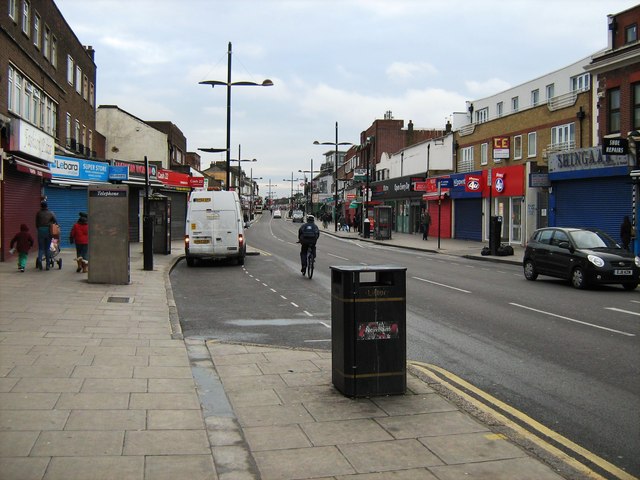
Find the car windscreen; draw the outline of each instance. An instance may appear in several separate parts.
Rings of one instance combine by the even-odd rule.
[[[592,231],[588,230],[577,230],[570,233],[572,239],[577,248],[582,249],[611,248],[617,247],[617,243],[608,235],[603,232]]]

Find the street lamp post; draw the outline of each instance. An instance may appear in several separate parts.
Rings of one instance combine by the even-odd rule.
[[[276,187],[278,186],[277,184],[273,184],[271,183],[271,179],[269,179],[269,205],[271,213],[273,213],[272,206],[273,206],[272,191],[272,187]]]
[[[299,181],[300,179],[298,178],[294,179],[293,176],[293,171],[291,174],[291,179],[283,179],[283,181],[286,181],[291,182],[291,188],[290,207],[290,212],[294,211],[293,210],[293,198],[294,200],[293,191],[293,182],[295,181]]]
[[[339,159],[338,149],[339,145],[354,145],[349,142],[338,142],[338,123],[336,120],[335,127],[335,142],[325,142],[313,141],[314,145],[335,145],[334,178],[335,178],[334,189],[334,213],[333,217],[334,223],[334,228],[337,233],[337,213],[338,191],[338,157]]]
[[[238,146],[238,159],[230,159],[230,162],[238,161],[238,173],[236,182],[236,186],[238,193],[240,199],[241,197],[242,190],[241,183],[241,179],[242,173],[241,166],[241,162],[256,162],[258,159],[241,159],[241,145]]]
[[[273,82],[269,79],[265,79],[261,84],[247,81],[231,82],[232,51],[232,45],[230,41],[228,44],[228,62],[227,81],[225,82],[214,80],[201,81],[199,84],[207,85],[211,85],[212,88],[218,85],[225,85],[227,88],[227,101],[226,124],[226,189],[229,190],[230,186],[230,157],[231,113],[231,86],[273,86]]]
[[[250,194],[249,218],[251,220],[252,220],[254,216],[253,208],[254,188],[255,190],[254,180],[252,173],[252,167],[250,170],[250,183],[251,187]],[[260,180],[263,178],[258,176],[255,180]]]
[[[306,215],[313,214],[313,182],[314,174],[320,171],[313,171],[313,158],[310,161],[310,170],[298,170],[299,173],[310,173],[310,183],[307,197],[308,209]]]

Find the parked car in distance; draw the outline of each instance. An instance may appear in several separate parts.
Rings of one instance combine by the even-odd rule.
[[[304,215],[302,211],[300,210],[294,210],[292,216],[292,222],[297,222],[304,223]]]
[[[276,218],[281,219],[282,217],[281,211],[279,210],[274,210],[273,213],[273,218]]]
[[[525,279],[533,281],[537,279],[538,275],[545,275],[569,280],[575,288],[582,289],[598,284],[621,284],[625,290],[634,290],[640,282],[640,257],[622,248],[614,239],[604,232],[596,229],[550,227],[536,230],[532,235],[526,246],[523,258],[523,267]]]

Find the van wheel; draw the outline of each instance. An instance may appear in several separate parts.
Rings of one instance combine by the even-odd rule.
[[[195,265],[195,259],[192,257],[186,257],[186,262],[188,267],[194,267]]]

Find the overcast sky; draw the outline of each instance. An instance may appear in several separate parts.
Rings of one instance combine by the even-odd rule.
[[[205,147],[222,148],[226,146],[226,88],[198,85],[203,80],[227,81],[227,44],[233,42],[232,81],[274,81],[274,87],[232,87],[231,152],[236,160],[240,144],[242,159],[257,158],[257,163],[242,163],[243,169],[261,179],[261,194],[267,194],[270,178],[274,194],[289,196],[292,178],[301,178],[300,170],[318,167],[331,147],[313,146],[313,141],[335,141],[335,121],[339,122],[339,141],[359,143],[359,134],[390,109],[395,119],[412,120],[416,128],[443,128],[452,112],[465,110],[465,101],[483,98],[566,66],[607,47],[607,15],[624,11],[637,3],[631,0],[173,0],[54,0],[81,43],[95,48],[97,104],[113,104],[144,120],[171,121],[185,134],[189,152]],[[225,159],[224,154],[201,153],[203,169],[212,161]]]

